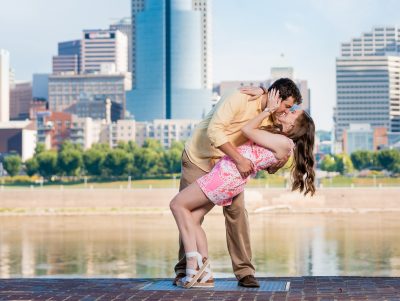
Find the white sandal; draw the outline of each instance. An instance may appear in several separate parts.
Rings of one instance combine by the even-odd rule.
[[[214,281],[213,274],[211,270],[210,263],[208,263],[202,275],[201,276],[193,286],[193,287],[202,288],[207,288],[214,287]],[[202,260],[203,264],[204,263],[208,260],[205,256]]]
[[[177,285],[185,288],[190,288],[197,283],[198,280],[202,275],[209,264],[208,258],[204,263],[203,263],[201,255],[197,252],[187,252],[189,253],[185,253],[186,258],[195,257],[196,257],[198,266],[196,270],[194,269],[186,268],[186,275]]]

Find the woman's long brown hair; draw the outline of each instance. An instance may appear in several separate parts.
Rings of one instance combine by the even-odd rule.
[[[314,169],[315,161],[313,152],[315,135],[315,125],[311,117],[307,112],[303,111],[303,113],[297,117],[293,128],[287,133],[282,133],[282,125],[276,125],[261,127],[261,129],[274,133],[284,135],[293,140],[295,147],[293,151],[294,159],[294,163],[291,168],[291,174],[293,182],[292,185],[292,191],[297,190],[304,191],[304,196],[311,192],[311,197],[315,192],[315,187],[314,183],[315,177],[315,173]]]

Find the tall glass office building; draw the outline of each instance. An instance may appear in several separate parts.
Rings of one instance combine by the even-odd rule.
[[[136,41],[135,58],[135,87],[127,96],[127,110],[139,121],[145,121],[157,119],[200,119],[211,109],[211,91],[202,85],[202,38],[201,15],[199,11],[193,11],[191,0],[146,0],[144,10],[135,13],[135,37]]]
[[[391,132],[400,132],[400,83],[399,79],[400,71],[400,28],[392,27],[376,27],[370,32],[364,33],[361,37],[353,38],[350,42],[342,43],[341,56],[336,59],[336,84],[337,98],[334,116],[335,128],[335,141],[341,143],[344,130],[348,129],[351,124],[370,124],[372,128],[382,127],[386,128]]]

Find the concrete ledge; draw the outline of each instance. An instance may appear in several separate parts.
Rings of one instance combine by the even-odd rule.
[[[93,214],[116,213],[130,214],[141,213],[169,213],[169,202],[178,191],[174,189],[53,189],[30,188],[26,189],[6,189],[0,190],[0,214],[61,214]],[[338,212],[375,212],[400,211],[400,187],[392,188],[325,188],[319,189],[314,197],[305,197],[301,194],[284,189],[269,188],[261,189],[250,188],[245,191],[246,208],[250,213],[275,212],[327,213]]]

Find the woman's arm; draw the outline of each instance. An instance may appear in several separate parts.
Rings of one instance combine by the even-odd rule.
[[[267,108],[257,116],[250,120],[242,129],[243,134],[248,138],[257,144],[263,147],[270,149],[274,154],[278,160],[282,159],[287,157],[291,147],[290,143],[287,137],[279,134],[274,134],[264,130],[260,130],[259,127],[263,120],[269,117],[271,113],[275,112],[280,105],[281,99],[279,95],[279,91],[272,89],[268,94]]]
[[[243,126],[241,130],[246,137],[257,144],[268,149],[272,151],[278,160],[286,157],[290,151],[291,146],[288,138],[283,135],[279,134],[275,134],[264,130],[260,130],[259,127],[263,120],[271,115],[269,111],[264,111],[249,121]]]

